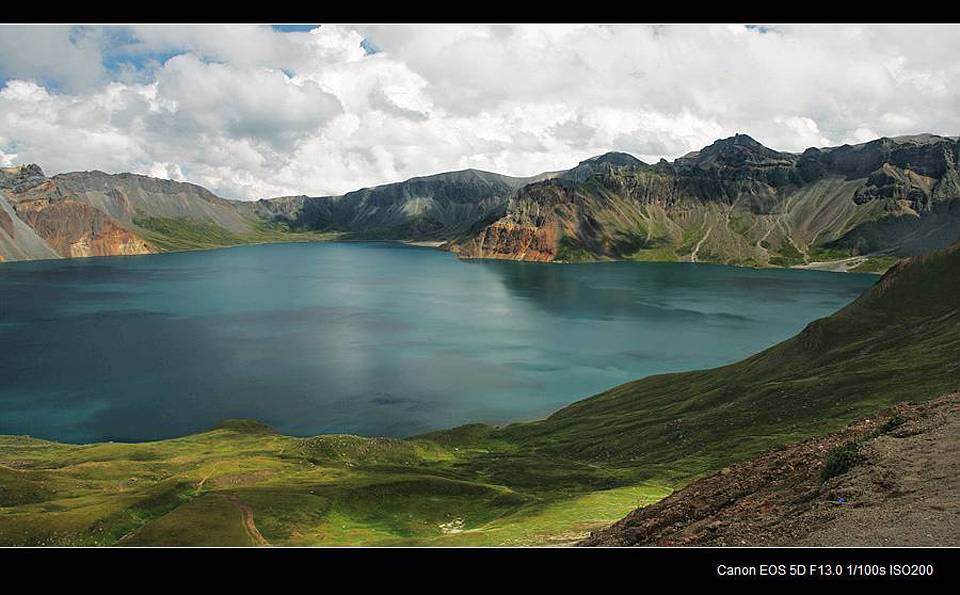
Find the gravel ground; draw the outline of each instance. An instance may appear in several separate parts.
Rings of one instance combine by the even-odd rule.
[[[586,538],[580,545],[611,546],[671,545],[788,546],[960,546],[960,394],[952,394],[926,403],[901,405],[830,435],[769,452],[695,482],[658,503],[636,511],[615,524]],[[852,443],[858,444],[859,459],[848,471],[823,481],[822,474],[829,452]]]

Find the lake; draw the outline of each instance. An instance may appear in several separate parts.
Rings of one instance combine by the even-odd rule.
[[[160,439],[208,429],[225,418],[256,418],[287,434],[349,433],[400,437],[472,422],[500,423],[540,418],[567,404],[616,385],[651,374],[711,367],[736,361],[797,333],[809,322],[838,310],[875,282],[877,276],[793,270],[760,270],[688,263],[601,263],[564,265],[500,261],[462,261],[444,251],[386,242],[350,242],[258,245],[219,250],[146,256],[7,263],[0,266],[0,434],[24,434],[70,442]]]

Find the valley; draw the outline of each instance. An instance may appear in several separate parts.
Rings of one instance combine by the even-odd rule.
[[[387,578],[474,574],[484,557],[531,580],[590,581],[628,572],[670,584],[949,582],[957,572],[950,549],[960,547],[960,179],[960,26],[949,23],[866,23],[665,19],[661,22],[428,22],[326,18],[170,21],[182,12],[163,7],[161,19],[60,20],[15,18],[0,28],[0,545],[20,573],[30,563],[70,578],[114,562],[143,575],[194,564],[203,577],[297,576],[329,557],[336,572]],[[575,569],[529,557],[590,557]],[[196,548],[223,549],[224,573]]]
[[[960,248],[955,247],[898,264],[867,293],[837,313],[814,322],[796,336],[737,363],[713,369],[653,376],[626,384],[564,408],[542,420],[498,426],[474,424],[400,440],[337,435],[298,438],[280,435],[257,421],[229,421],[208,432],[158,442],[70,445],[18,436],[0,438],[0,542],[7,544],[68,545],[258,545],[260,537],[274,545],[466,545],[566,544],[582,538],[633,509],[651,503],[710,474],[774,448],[839,431],[848,424],[899,403],[926,401],[958,390],[958,377]]]

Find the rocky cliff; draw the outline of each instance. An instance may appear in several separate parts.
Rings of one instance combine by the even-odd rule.
[[[176,236],[179,229],[192,229],[201,224],[206,232],[240,238],[253,233],[255,223],[236,203],[219,198],[200,186],[132,174],[108,174],[97,171],[68,173],[47,178],[39,166],[33,164],[0,169],[0,256],[5,260],[21,260],[143,254],[163,251],[171,235]],[[215,242],[203,242],[202,247],[215,246]],[[155,229],[162,225],[163,234]]]
[[[908,256],[945,247],[960,238],[960,188],[957,139],[932,135],[885,138],[859,145],[807,150],[800,154],[773,151],[746,135],[735,135],[670,162],[648,164],[621,153],[611,153],[590,159],[554,178],[523,186],[509,201],[503,217],[480,229],[474,236],[454,242],[450,247],[462,257],[557,261],[600,259],[674,260],[703,261],[759,266],[788,266],[867,255]]]

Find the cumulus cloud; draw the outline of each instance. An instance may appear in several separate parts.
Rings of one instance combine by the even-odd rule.
[[[100,29],[88,27],[76,27],[57,25],[31,25],[27,26],[5,26],[0,29],[0,78],[23,78],[46,81],[50,84],[72,91],[102,82],[105,75],[102,59],[105,40]]]
[[[409,177],[471,166],[520,176],[569,167],[589,156],[611,150],[627,151],[647,161],[673,158],[737,132],[746,132],[772,148],[792,151],[924,131],[955,135],[960,127],[959,28],[952,26],[492,26],[324,26],[309,32],[278,32],[267,26],[0,27],[0,163],[37,161],[50,173],[79,169],[132,171],[200,183],[227,197],[249,199],[282,194],[331,194]]]

